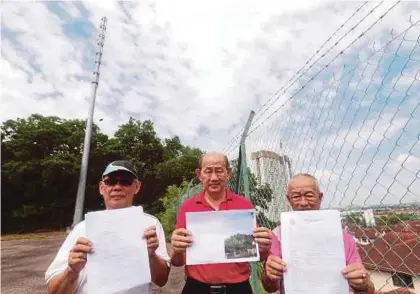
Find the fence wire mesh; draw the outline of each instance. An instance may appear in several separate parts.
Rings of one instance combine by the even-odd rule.
[[[257,114],[246,140],[248,167],[258,181],[250,181],[252,191],[267,183],[270,189],[262,202],[269,201],[268,205],[261,206],[258,198],[254,203],[269,222],[263,223],[270,227],[279,222],[280,212],[289,210],[286,194],[286,184],[291,175],[304,172],[315,175],[319,179],[324,195],[322,208],[333,208],[342,211],[344,225],[355,237],[364,264],[370,271],[371,277],[379,293],[400,289],[420,294],[420,215],[419,211],[420,185],[420,111],[419,84],[420,54],[419,41],[420,31],[419,22],[415,22],[410,18],[406,27],[399,31],[394,31],[370,46],[364,41],[364,35],[326,63],[316,65],[273,99],[271,104]]]
[[[312,57],[256,114],[245,141],[251,198],[258,212],[259,223],[271,229],[278,225],[281,212],[290,210],[286,194],[288,181],[294,173],[309,173],[317,177],[324,195],[322,209],[337,209],[341,211],[344,226],[354,237],[364,264],[368,270],[378,293],[420,293],[420,99],[420,24],[408,11],[406,19],[399,19],[395,27],[390,15],[399,2],[389,5],[378,14],[377,10],[382,1],[364,15],[376,16],[357,36],[342,44],[343,36],[329,47],[324,45],[318,51],[320,58]],[[236,173],[241,135],[237,134],[224,151],[232,162],[233,171],[229,187],[239,187],[238,192],[243,195],[243,179]],[[387,25],[379,26],[388,16],[390,20]],[[354,31],[354,25],[344,36]],[[258,293],[265,293],[261,287]]]

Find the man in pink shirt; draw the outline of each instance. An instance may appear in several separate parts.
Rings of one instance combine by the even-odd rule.
[[[308,174],[298,174],[291,179],[288,185],[287,197],[293,211],[315,210],[319,210],[321,205],[323,194],[320,190],[316,178]],[[375,291],[374,285],[370,280],[367,272],[361,261],[355,241],[347,231],[343,231],[343,239],[345,251],[346,266],[342,271],[343,276],[348,280],[350,289],[354,293],[360,293],[373,294]],[[264,271],[262,278],[263,285],[266,291],[270,292],[274,292],[280,289],[281,294],[285,294],[283,284],[283,274],[287,269],[287,265],[281,258],[281,246],[280,225],[273,230],[273,236],[272,240],[271,253],[265,264]],[[319,269],[322,270],[322,264]]]

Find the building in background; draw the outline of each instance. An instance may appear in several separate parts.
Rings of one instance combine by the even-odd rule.
[[[275,222],[279,222],[281,212],[290,211],[290,206],[287,200],[287,184],[291,176],[291,166],[289,156],[282,154],[283,155],[270,151],[261,150],[256,152],[251,153],[251,157],[252,163],[250,169],[257,176],[258,184],[260,185],[269,184],[273,192],[272,200],[269,205],[269,209],[265,213],[268,219]]]

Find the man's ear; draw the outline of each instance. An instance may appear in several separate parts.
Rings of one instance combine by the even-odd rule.
[[[197,168],[195,171],[197,178],[200,179],[201,175],[201,169]]]
[[[231,175],[232,169],[231,168],[227,168],[227,177],[228,181]]]
[[[323,192],[320,192],[319,195],[320,203],[322,201],[323,197]]]
[[[105,185],[106,184],[102,181],[99,182],[99,188],[98,186],[99,190],[99,192],[102,196],[104,193]]]
[[[106,188],[105,185],[106,184],[102,181],[100,181],[99,184],[99,192],[101,196],[103,202],[102,203],[104,206],[104,202],[105,200],[103,195],[105,194],[105,193],[104,189]]]
[[[138,180],[136,180],[136,190],[135,194],[139,193],[140,189],[141,189],[142,183]]]

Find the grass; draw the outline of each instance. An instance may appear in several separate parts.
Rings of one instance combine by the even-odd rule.
[[[6,234],[1,236],[1,241],[20,240],[28,240],[26,239],[32,240],[41,239],[45,239],[49,237],[63,236],[63,238],[66,234],[66,231],[54,231],[50,232],[30,233]]]

